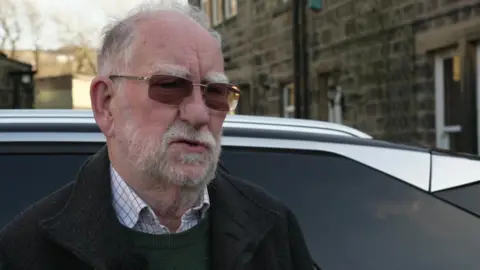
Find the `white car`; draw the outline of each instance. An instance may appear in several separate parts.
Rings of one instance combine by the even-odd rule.
[[[222,169],[256,183],[287,204],[295,213],[303,230],[312,255],[320,267],[327,270],[391,270],[398,269],[421,270],[480,270],[480,161],[477,157],[449,153],[427,148],[400,145],[376,140],[358,130],[335,124],[316,121],[249,116],[229,115],[225,121],[222,157]],[[37,200],[73,180],[80,165],[106,142],[96,125],[91,112],[63,110],[7,110],[0,113],[0,170],[4,172],[0,182],[0,226],[4,225],[18,213]]]

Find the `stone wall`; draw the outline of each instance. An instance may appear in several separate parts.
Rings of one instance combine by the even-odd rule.
[[[395,1],[391,0],[338,0],[325,2],[324,10],[317,13],[308,10],[308,30],[311,88],[311,115],[313,119],[327,120],[326,82],[330,79],[342,86],[346,99],[345,123],[380,138],[400,142],[430,144],[435,144],[433,62],[432,52],[452,44],[444,44],[445,34],[442,29],[451,25],[459,25],[454,33],[466,28],[461,23],[478,20],[480,14],[478,1],[424,0]],[[228,74],[233,80],[242,84],[241,113],[279,116],[283,114],[283,96],[281,90],[283,86],[293,81],[292,22],[291,3],[278,0],[239,0],[239,14],[215,28],[223,35],[225,55],[228,61],[226,67]],[[480,26],[469,26],[480,33]]]
[[[363,1],[339,1],[320,14],[311,14],[311,32],[312,88],[314,92],[323,88],[315,86],[315,80],[320,75],[326,73],[339,78],[334,79],[344,90],[346,102],[345,124],[352,126],[380,138],[387,138],[391,140],[404,140],[412,137],[414,122],[412,118],[412,100],[411,89],[414,83],[414,67],[413,63],[414,55],[414,33],[411,25],[403,23],[415,15],[412,1],[384,1],[367,0]],[[313,96],[325,95],[325,91]]]
[[[291,13],[288,4],[273,5],[273,1],[239,1],[239,15],[223,23],[217,29],[223,36],[225,57],[229,60],[226,67],[229,76],[232,80],[243,85],[240,108],[250,108],[240,113],[245,113],[281,116],[279,88],[282,84],[291,83],[292,67]]]
[[[433,145],[435,142],[435,93],[434,70],[434,57],[436,53],[440,53],[447,49],[461,50],[461,43],[465,42],[475,46],[480,40],[480,1],[429,0],[422,0],[415,4],[418,15],[413,22],[415,33],[415,84],[413,88],[415,95],[415,100],[416,138],[421,144]],[[465,75],[469,72],[461,72]],[[479,66],[480,62],[475,64]]]

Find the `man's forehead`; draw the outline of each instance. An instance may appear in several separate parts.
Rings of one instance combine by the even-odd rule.
[[[154,64],[151,68],[149,73],[152,74],[160,73],[188,78],[192,78],[193,76],[189,69],[185,67],[180,65],[168,64]],[[222,82],[227,83],[229,82],[228,78],[224,72],[209,71],[204,74],[200,74],[201,78],[200,79],[205,81],[214,82]]]
[[[166,13],[165,16],[159,16],[145,20],[141,24],[136,42],[135,51],[135,66],[143,72],[154,73],[163,73],[190,78],[193,80],[215,81],[228,81],[224,73],[223,75],[223,57],[219,43],[213,37],[209,32],[198,24],[187,18],[183,15],[172,13]]]

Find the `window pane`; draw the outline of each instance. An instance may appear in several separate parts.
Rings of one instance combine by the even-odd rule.
[[[89,156],[88,154],[70,155],[61,154],[53,155],[42,154],[32,155],[18,154],[20,155],[0,155],[0,171],[4,172],[0,182],[0,203],[3,207],[0,216],[0,228],[2,227],[16,215],[32,204],[48,194],[56,190],[69,182],[74,180],[77,172],[82,164]]]
[[[231,14],[230,12],[231,16],[232,16],[236,15],[238,12],[237,0],[230,0],[231,8]]]
[[[222,15],[224,15],[223,0],[217,0],[217,13],[218,23],[220,23],[224,20],[224,16]]]
[[[235,0],[224,0],[225,4],[225,18],[227,19],[236,15],[237,13],[237,1]]]
[[[234,174],[257,183],[286,203],[296,214],[303,229],[313,256],[323,269],[336,270],[351,269],[362,270],[409,269],[425,269],[448,270],[456,269],[469,270],[480,269],[480,258],[477,253],[480,248],[480,220],[473,216],[424,192],[382,173],[351,160],[334,154],[315,152],[299,152],[293,153],[275,150],[261,151],[256,149],[224,147],[222,158],[225,166]]]

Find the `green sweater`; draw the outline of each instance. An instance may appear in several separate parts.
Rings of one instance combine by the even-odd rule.
[[[210,264],[210,251],[209,218],[207,216],[196,226],[186,231],[179,233],[155,235],[129,230],[129,232],[133,237],[135,249],[145,256],[149,262],[149,270],[207,270],[211,269]]]

